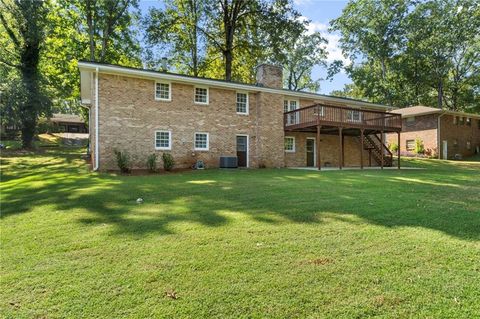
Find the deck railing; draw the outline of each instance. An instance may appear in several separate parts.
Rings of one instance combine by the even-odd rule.
[[[332,106],[316,104],[311,106],[306,107],[284,113],[284,126],[285,130],[291,130],[310,127],[318,125],[337,126],[356,128],[374,129],[386,131],[400,131],[402,127],[401,115],[397,114],[388,113],[380,111],[364,110],[346,107]]]

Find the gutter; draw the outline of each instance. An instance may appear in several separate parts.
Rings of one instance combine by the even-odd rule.
[[[99,104],[98,89],[98,84],[99,68],[97,67],[95,71],[96,71],[95,82],[95,164],[93,170],[97,171],[99,167],[99,156],[98,149],[99,151],[98,138],[98,129],[99,125],[98,108]]]

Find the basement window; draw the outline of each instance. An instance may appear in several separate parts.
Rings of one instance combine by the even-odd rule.
[[[158,150],[171,150],[171,132],[169,131],[156,131],[155,134],[155,149]]]
[[[406,140],[406,150],[409,151],[414,151],[415,149],[415,140]]]
[[[284,148],[285,152],[295,152],[295,138],[293,137],[285,137],[284,142]]]
[[[209,134],[207,133],[198,132],[194,134],[194,149],[197,150],[205,150],[203,151],[209,150]]]

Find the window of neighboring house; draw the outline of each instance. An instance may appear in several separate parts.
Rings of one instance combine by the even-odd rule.
[[[204,133],[198,132],[194,134],[194,149],[197,150],[208,150],[209,148],[209,135],[208,133]]]
[[[293,137],[285,137],[284,142],[284,148],[285,152],[295,152],[295,138]]]
[[[409,151],[414,151],[415,149],[415,140],[406,140],[406,150]]]
[[[459,123],[460,125],[464,125],[465,121],[464,122],[464,117],[459,117]]]
[[[406,119],[406,125],[409,126],[413,126],[415,123],[415,117],[409,117],[407,118]]]
[[[156,131],[155,134],[155,149],[160,150],[171,150],[171,132],[169,131]]]
[[[169,83],[157,82],[155,84],[155,98],[156,100],[169,101],[171,100],[171,87]]]
[[[472,142],[468,141],[467,140],[466,145],[467,150],[471,150],[471,143]]]
[[[457,147],[458,145],[458,141],[459,140],[455,139],[453,141],[453,146]]]
[[[195,95],[194,99],[195,103],[200,104],[208,104],[209,102],[209,95],[208,88],[200,87],[195,87]]]
[[[466,119],[466,125],[471,126],[471,123],[472,119],[468,117]]]
[[[348,110],[347,113],[347,120],[351,122],[360,122],[361,120],[361,112],[358,110]]]
[[[237,91],[236,98],[236,112],[239,114],[248,114],[249,112],[249,106],[248,93],[238,92]]]

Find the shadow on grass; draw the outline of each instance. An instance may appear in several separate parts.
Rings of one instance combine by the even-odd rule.
[[[347,215],[356,215],[366,222],[387,227],[421,227],[437,230],[462,239],[480,240],[480,176],[478,171],[454,166],[450,163],[435,162],[428,170],[414,171],[373,171],[313,172],[294,170],[245,170],[233,171],[211,170],[160,176],[117,176],[106,174],[88,173],[79,154],[50,153],[2,158],[2,184],[1,188],[2,218],[31,211],[35,207],[50,205],[65,213],[80,209],[89,213],[76,220],[85,224],[110,224],[115,226],[115,233],[141,236],[149,233],[170,234],[175,232],[175,224],[188,222],[213,227],[227,225],[235,214],[242,214],[258,222],[274,224],[287,223],[322,223],[325,216],[337,215],[339,219],[349,223]],[[137,197],[144,198],[144,204],[136,205]]]

